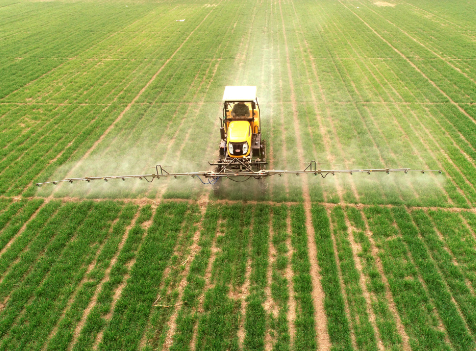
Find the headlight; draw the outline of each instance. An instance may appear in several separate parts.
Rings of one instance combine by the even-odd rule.
[[[246,141],[243,145],[243,155],[246,155],[248,151],[248,144]]]
[[[231,142],[230,144],[229,142],[228,147],[230,154],[233,154],[233,146]]]

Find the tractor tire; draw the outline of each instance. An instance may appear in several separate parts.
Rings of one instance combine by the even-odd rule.
[[[212,186],[213,192],[215,197],[219,197],[221,193],[220,189],[221,187],[221,178],[219,178]]]
[[[218,178],[215,183],[212,184],[213,194],[214,192],[215,197],[219,197],[220,193],[220,189],[222,178]],[[215,168],[215,172],[218,173],[221,171],[221,166],[218,166]]]
[[[268,184],[269,186],[267,179],[263,178],[259,178],[258,181],[259,191],[261,195],[265,195],[266,194],[268,189]]]
[[[260,160],[261,158],[264,162],[266,159],[266,144],[265,140],[263,140],[261,141],[260,150]]]

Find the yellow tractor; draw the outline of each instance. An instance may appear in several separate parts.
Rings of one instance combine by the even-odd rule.
[[[221,118],[219,160],[213,165],[217,166],[216,171],[219,172],[225,169],[235,169],[253,171],[259,171],[264,169],[266,164],[266,149],[265,142],[262,138],[261,129],[261,118],[259,105],[255,86],[226,86],[223,98],[223,117]]]
[[[215,168],[213,170],[176,173],[168,172],[160,165],[156,165],[155,173],[135,175],[99,176],[90,176],[78,178],[71,178],[55,181],[48,181],[35,184],[39,186],[46,184],[57,184],[61,182],[66,182],[102,180],[107,181],[111,179],[143,179],[149,182],[165,177],[176,177],[190,176],[198,179],[204,184],[212,184],[216,192],[219,188],[220,180],[226,178],[235,181],[245,181],[249,179],[257,179],[261,190],[266,190],[265,178],[276,175],[280,176],[286,174],[311,174],[318,175],[324,178],[331,174],[347,173],[351,175],[355,173],[382,173],[418,171],[423,173],[428,172],[442,172],[438,170],[414,170],[409,168],[357,169],[319,169],[317,161],[312,161],[302,170],[266,170],[266,145],[261,133],[261,115],[255,86],[226,86],[223,98],[223,117],[221,118],[219,155],[219,159],[214,163],[208,163]]]

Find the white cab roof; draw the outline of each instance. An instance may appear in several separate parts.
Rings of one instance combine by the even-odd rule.
[[[256,86],[226,86],[225,91],[223,97],[223,101],[252,101],[256,99],[256,90],[257,90]]]

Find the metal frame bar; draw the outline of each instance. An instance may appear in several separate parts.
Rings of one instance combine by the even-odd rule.
[[[160,165],[156,165],[156,174],[130,175],[71,178],[55,181],[36,183],[36,186],[41,186],[45,184],[57,184],[63,182],[67,182],[72,183],[76,181],[84,181],[89,182],[93,180],[102,180],[107,181],[111,179],[121,179],[124,181],[127,179],[144,179],[148,182],[165,177],[173,177],[175,178],[184,176],[197,177],[203,184],[212,184],[220,178],[224,177],[228,178],[233,177],[246,177],[258,179],[276,175],[281,176],[284,174],[295,174],[298,176],[301,174],[310,174],[319,175],[324,179],[330,174],[334,175],[340,173],[352,175],[354,173],[384,173],[388,174],[396,172],[403,172],[406,174],[409,172],[418,172],[422,173],[431,172],[437,172],[441,174],[442,170],[424,170],[405,168],[397,168],[393,169],[389,168],[377,169],[343,169],[339,170],[325,169],[318,169],[316,161],[312,160],[304,170],[262,170],[256,172],[247,167],[246,171],[238,170],[235,172],[231,170],[227,170],[226,167],[220,172],[208,171],[189,172],[179,173],[171,173],[167,171]],[[199,177],[210,178],[214,180],[205,182]],[[210,165],[223,165],[223,163],[210,163]],[[261,164],[267,162],[257,161],[253,161]]]

